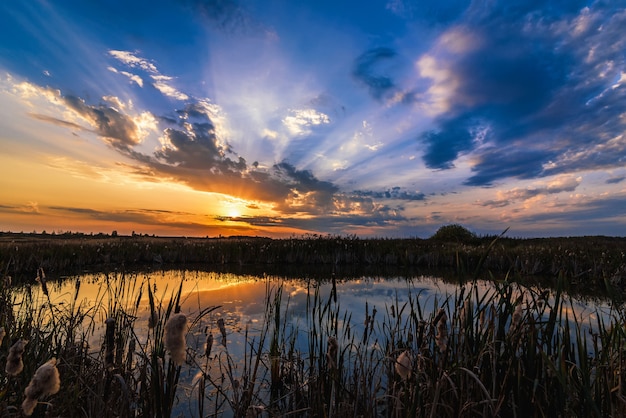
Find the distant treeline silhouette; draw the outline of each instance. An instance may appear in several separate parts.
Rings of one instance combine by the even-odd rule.
[[[180,237],[152,237],[144,235],[123,236],[68,234],[32,234],[0,233],[0,268],[18,282],[33,277],[40,266],[53,276],[69,275],[87,271],[100,271],[118,269],[135,269],[148,266],[152,268],[167,268],[195,265],[239,268],[252,265],[259,271],[292,266],[306,267],[310,271],[319,268],[330,272],[351,266],[359,269],[404,268],[431,270],[436,269],[450,269],[462,276],[471,277],[478,271],[483,276],[490,274],[519,278],[529,276],[555,277],[559,275],[566,277],[569,283],[602,286],[626,286],[626,238],[597,236],[525,239],[500,236],[478,236],[459,225],[448,225],[441,228],[429,239],[411,238],[401,239],[367,238],[315,235],[284,239],[249,237],[194,238]]]

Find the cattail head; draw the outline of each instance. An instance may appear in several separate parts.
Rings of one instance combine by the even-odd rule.
[[[511,330],[515,330],[520,326],[523,314],[523,310],[522,305],[520,302],[516,307],[516,308],[512,316],[511,325]]]
[[[25,415],[30,416],[33,412],[37,404],[39,398],[57,393],[60,388],[60,379],[58,370],[56,366],[56,359],[54,357],[38,368],[26,389],[25,390],[25,398],[22,404],[22,409]]]
[[[22,372],[23,368],[23,362],[22,357],[25,350],[25,347],[28,342],[27,340],[20,339],[14,344],[10,348],[7,357],[5,370],[7,374],[15,376]]]
[[[4,338],[6,334],[4,327],[0,327],[0,345],[1,345]]]
[[[413,360],[411,354],[407,349],[400,354],[396,360],[395,365],[395,370],[397,374],[402,378],[400,379],[406,380],[410,378],[411,376],[413,365]]]
[[[208,358],[210,355],[213,343],[213,334],[211,333],[209,333],[207,337],[205,351],[205,356]]]
[[[336,337],[329,337],[327,351],[326,356],[328,364],[330,369],[337,369],[337,365],[338,343]]]
[[[440,308],[436,316],[436,331],[437,329],[436,338],[436,343],[442,353],[446,350],[448,341],[447,315],[444,309]]]
[[[187,319],[186,315],[182,313],[178,313],[171,316],[165,325],[164,346],[170,353],[171,358],[175,364],[180,365],[186,360],[186,346],[185,335],[187,328]]]
[[[115,337],[115,318],[108,317],[105,322],[106,327],[104,344],[105,346],[105,364],[107,368],[112,368],[114,365],[114,359]]]
[[[217,320],[217,324],[221,334],[222,338],[222,345],[226,346],[227,341],[226,336],[226,332],[224,320],[223,318],[220,318]]]
[[[131,337],[131,338],[128,345],[128,353],[126,359],[126,368],[127,370],[131,370],[133,365],[133,358],[135,353],[136,343],[136,339]]]
[[[150,315],[148,319],[148,328],[152,329],[157,325],[158,321],[158,316],[157,312],[151,309]]]
[[[38,270],[37,274],[36,281],[40,283],[42,288],[43,293],[48,297],[49,297],[48,289],[47,286],[46,282],[45,273],[42,267],[41,266]]]

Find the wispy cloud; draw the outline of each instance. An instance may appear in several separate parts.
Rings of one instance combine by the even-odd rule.
[[[149,77],[153,80],[152,86],[164,95],[168,97],[181,101],[185,101],[189,99],[188,95],[180,91],[171,84],[173,77],[161,74],[154,63],[146,59],[141,57],[135,52],[115,50],[110,50],[109,54],[122,63],[131,68],[139,69],[145,71]],[[136,83],[143,88],[143,80],[139,75],[123,71],[119,71],[113,67],[108,67],[110,71],[124,75]]]
[[[553,181],[522,189],[516,188],[506,191],[497,191],[498,199],[482,202],[480,205],[492,207],[502,207],[507,206],[517,201],[523,201],[534,198],[541,195],[557,194],[563,192],[573,192],[578,187],[582,180],[581,177],[565,176],[554,179]]]

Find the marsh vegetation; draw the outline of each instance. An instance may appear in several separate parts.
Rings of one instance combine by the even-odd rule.
[[[626,393],[622,373],[626,356],[626,321],[621,288],[625,263],[623,247],[601,243],[612,239],[598,238],[590,245],[575,241],[523,241],[472,237],[470,243],[447,238],[403,242],[324,237],[294,240],[229,239],[221,250],[207,248],[214,241],[126,241],[122,238],[95,242],[13,242],[2,247],[2,279],[0,283],[0,324],[5,334],[0,346],[0,416],[22,417],[25,398],[37,399],[32,416],[84,417],[255,416],[323,416],[404,417],[623,416],[626,412]],[[302,278],[306,308],[296,322],[290,307],[290,294],[279,276],[259,276],[265,285],[261,320],[236,327],[219,314],[223,307],[202,301],[183,289],[183,281],[167,288],[156,287],[154,279],[160,268],[185,252],[194,259],[243,265],[255,253],[257,262],[322,263],[338,266],[358,259],[360,263],[422,263],[425,257],[450,266],[461,280],[453,292],[424,298],[419,289],[408,288],[383,306],[364,303],[359,313],[342,304],[342,275],[330,274],[324,279]],[[79,264],[83,267],[104,265],[99,292],[90,300],[80,299],[81,277],[67,274],[72,291],[62,302],[50,295],[54,280]],[[581,315],[567,290],[590,283],[604,291],[604,309]],[[53,359],[61,383],[56,390],[24,394],[35,372]],[[132,273],[110,259],[86,262],[90,257],[115,256],[128,260],[148,253],[152,264],[156,253],[162,258],[150,273]],[[545,268],[551,287],[526,282],[527,273]],[[21,371],[14,372],[16,344],[20,344]],[[11,276],[30,273],[32,278],[13,282]]]

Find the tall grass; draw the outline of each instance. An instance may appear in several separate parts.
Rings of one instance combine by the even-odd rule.
[[[78,299],[80,281],[76,278],[71,302],[61,304],[44,291],[41,281],[20,290],[9,285],[6,273],[0,283],[0,326],[7,332],[0,345],[0,416],[18,417],[26,386],[38,367],[55,357],[61,380],[60,392],[40,398],[33,416],[93,417],[248,416],[474,417],[619,416],[626,414],[626,396],[622,372],[626,358],[625,312],[618,303],[608,312],[596,312],[594,322],[577,314],[561,279],[555,290],[541,290],[523,287],[505,279],[486,289],[476,280],[458,286],[455,294],[426,297],[407,284],[406,293],[398,293],[387,306],[372,306],[366,301],[360,314],[341,307],[341,280],[332,275],[328,290],[315,281],[308,282],[306,312],[299,316],[293,312],[281,281],[267,281],[264,316],[261,323],[234,330],[220,315],[218,306],[201,306],[182,312],[182,282],[172,289],[157,290],[151,277],[120,273],[104,275],[101,293],[90,304]],[[185,351],[182,361],[173,355],[165,342],[166,324],[178,314],[185,314]],[[4,370],[9,349],[18,340],[28,340],[23,355],[24,370],[15,377]],[[147,308],[140,302],[147,293]]]

